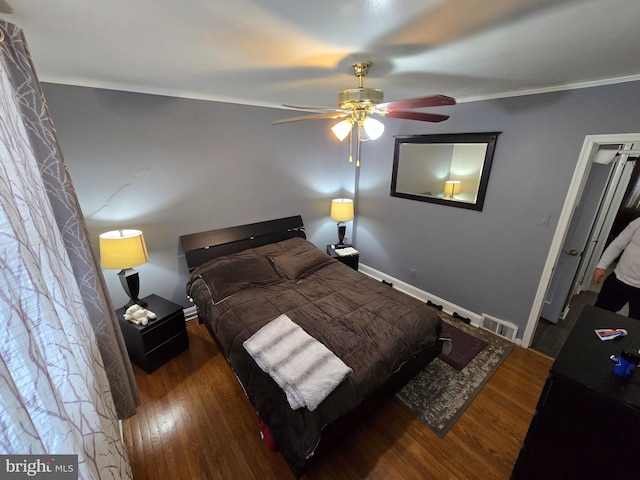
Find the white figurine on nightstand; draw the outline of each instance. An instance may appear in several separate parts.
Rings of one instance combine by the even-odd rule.
[[[144,326],[148,324],[149,320],[154,320],[157,315],[149,310],[143,308],[136,304],[135,304],[127,308],[123,319],[130,321],[135,324]]]

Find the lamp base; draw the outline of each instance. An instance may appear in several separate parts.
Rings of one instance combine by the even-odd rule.
[[[136,304],[143,308],[147,306],[147,303],[138,298],[139,290],[139,276],[137,271],[131,268],[121,270],[118,274],[122,286],[130,300],[125,304],[123,308],[127,308],[135,304]]]
[[[346,232],[346,225],[341,225],[339,222],[337,228],[338,232],[338,236],[339,242],[338,240],[338,245],[344,245],[344,240]]]

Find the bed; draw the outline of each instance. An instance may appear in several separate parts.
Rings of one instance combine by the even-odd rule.
[[[333,445],[367,417],[377,405],[394,393],[441,352],[440,319],[437,310],[416,299],[371,278],[330,257],[307,240],[301,217],[295,216],[246,225],[181,236],[181,242],[190,272],[186,287],[187,294],[198,308],[199,321],[204,324],[235,374],[258,415],[262,431],[268,444],[277,448],[298,478]],[[283,316],[319,344],[348,369],[347,376],[315,403],[293,407],[288,392],[257,364],[262,360],[248,352],[249,343]],[[285,342],[273,342],[281,352]]]

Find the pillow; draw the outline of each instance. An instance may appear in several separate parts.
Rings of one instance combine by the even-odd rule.
[[[331,257],[318,249],[314,246],[306,244],[270,258],[277,271],[284,275],[291,280],[302,279],[326,265],[334,261]]]
[[[243,289],[253,286],[273,284],[282,281],[282,277],[276,272],[268,259],[262,255],[255,257],[247,257],[235,258],[222,262],[214,262],[210,265],[206,266],[201,270],[200,275],[207,285],[215,303],[219,302]]]

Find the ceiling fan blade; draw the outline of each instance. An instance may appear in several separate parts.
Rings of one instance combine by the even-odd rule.
[[[321,113],[302,116],[289,118],[273,122],[272,125],[287,123],[305,120],[324,119],[333,119],[346,117],[348,114],[344,112],[334,112],[332,113]]]
[[[456,105],[456,100],[450,97],[443,95],[432,95],[434,96],[412,98],[382,103],[376,106],[379,110],[392,111],[428,107],[444,106],[449,105]]]
[[[429,113],[406,111],[390,111],[388,112],[382,112],[384,117],[397,118],[413,120],[433,122],[440,122],[448,119],[450,117],[447,115],[435,114]]]
[[[327,106],[305,105],[300,105],[282,104],[283,107],[299,109],[304,110],[322,110],[339,111],[343,111],[335,107]]]

